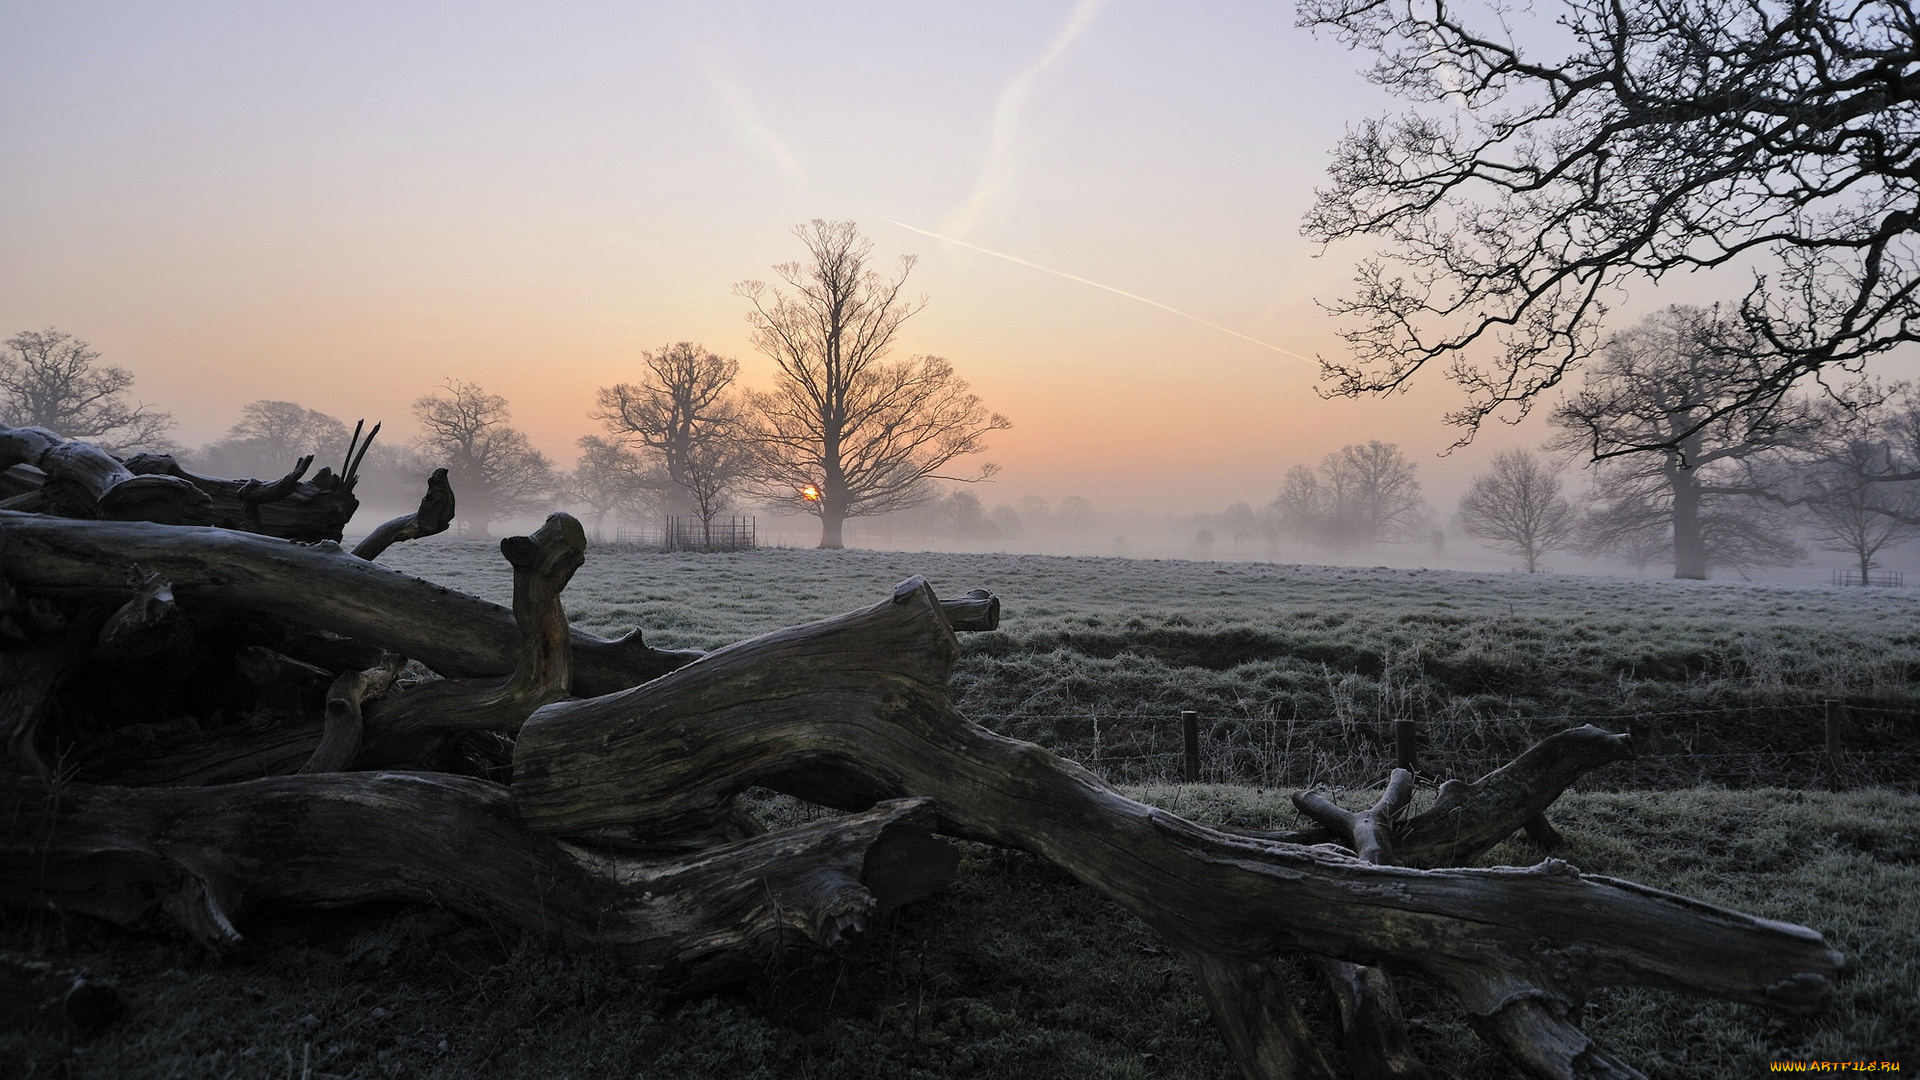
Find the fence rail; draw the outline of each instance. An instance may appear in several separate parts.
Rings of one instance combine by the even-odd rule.
[[[618,544],[669,551],[718,552],[754,550],[757,546],[757,524],[754,516],[716,519],[709,523],[693,515],[669,515],[664,526],[660,528],[619,529],[615,538]]]
[[[1835,569],[1832,574],[1831,583],[1835,586],[1844,586],[1903,587],[1903,573],[1899,571],[1866,571],[1864,582],[1862,572],[1856,569]]]
[[[1715,786],[1827,788],[1878,786],[1920,792],[1920,704],[1896,708],[1833,700],[1798,706],[1737,707],[1590,715],[1313,721],[1273,717],[1212,715],[1196,710],[1017,714],[990,723],[1041,743],[1118,783],[1210,782],[1275,787],[1377,788],[1393,767],[1411,765],[1426,779],[1474,779],[1505,764],[1533,743],[1557,731],[1588,722],[1634,736],[1635,758],[1590,775],[1578,786],[1590,790]],[[1731,746],[1701,727],[1702,719],[1763,712],[1779,723],[1750,747]]]

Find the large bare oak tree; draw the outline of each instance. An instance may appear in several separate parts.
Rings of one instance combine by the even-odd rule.
[[[1594,488],[1601,503],[1584,522],[1589,550],[1627,553],[1637,561],[1669,543],[1676,578],[1705,579],[1712,565],[1735,567],[1790,564],[1801,556],[1778,516],[1762,513],[1755,504],[1754,460],[1803,441],[1817,425],[1817,412],[1801,397],[1740,404],[1742,384],[1764,363],[1749,347],[1752,335],[1714,309],[1674,306],[1611,338],[1580,392],[1571,395],[1554,411],[1558,449],[1585,452],[1600,461]],[[1621,453],[1636,446],[1661,448],[1624,457]]]
[[[164,435],[175,425],[171,415],[126,398],[134,376],[124,367],[99,364],[100,352],[72,335],[50,327],[41,331],[22,331],[5,340],[0,356],[0,424],[48,429],[70,439],[88,440],[111,452],[144,449],[161,453],[175,446]]]
[[[926,303],[901,297],[914,260],[904,256],[897,274],[889,278],[868,267],[872,245],[853,223],[816,220],[793,230],[807,248],[808,260],[774,267],[786,288],[746,280],[735,291],[750,302],[754,346],[777,363],[780,374],[773,390],[748,395],[759,421],[755,479],[770,501],[819,516],[822,526],[821,548],[842,548],[844,519],[910,508],[933,496],[931,478],[974,482],[991,476],[996,468],[987,464],[971,475],[948,475],[942,470],[957,458],[984,451],[986,434],[1012,426],[1005,417],[987,410],[945,359],[926,355],[891,363],[887,359],[902,324]]]

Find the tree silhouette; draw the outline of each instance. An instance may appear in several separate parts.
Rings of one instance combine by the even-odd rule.
[[[1377,56],[1369,78],[1414,107],[1396,119],[1364,121],[1344,139],[1304,230],[1322,242],[1376,236],[1382,248],[1359,266],[1357,291],[1333,306],[1346,320],[1351,359],[1322,364],[1337,393],[1392,391],[1434,360],[1469,391],[1469,404],[1447,417],[1470,437],[1484,418],[1506,408],[1522,414],[1598,347],[1605,303],[1616,284],[1717,267],[1751,275],[1750,287],[1732,315],[1748,335],[1752,362],[1728,373],[1727,391],[1684,426],[1644,431],[1610,451],[1669,450],[1713,424],[1775,406],[1797,378],[1835,366],[1847,369],[1920,333],[1920,18],[1908,0],[1745,2],[1738,0],[1568,0],[1542,8],[1387,0],[1302,0],[1299,22]]]
[[[692,509],[709,529],[714,515],[724,507],[750,462],[748,425],[732,387],[739,361],[713,354],[695,343],[683,342],[641,353],[646,373],[639,383],[623,383],[599,390],[597,411],[593,413],[610,434],[654,453],[663,463],[675,493],[676,512]]]
[[[750,280],[736,285],[736,293],[749,301],[753,344],[778,365],[779,377],[773,391],[747,395],[757,420],[754,480],[770,502],[819,516],[822,526],[821,548],[842,548],[844,519],[911,508],[935,496],[930,478],[974,482],[992,476],[997,467],[986,464],[972,475],[954,476],[941,472],[954,459],[984,451],[986,434],[1012,426],[1005,417],[988,411],[946,360],[928,355],[899,362],[886,361],[902,323],[925,304],[900,297],[914,259],[904,256],[897,276],[887,278],[867,267],[872,244],[851,223],[816,220],[793,230],[807,248],[808,261],[775,266],[785,289]]]
[[[1677,578],[1705,579],[1713,565],[1736,567],[1791,564],[1802,557],[1777,514],[1764,514],[1751,501],[1757,491],[1749,465],[1755,458],[1799,443],[1817,426],[1817,418],[1804,399],[1739,404],[1744,377],[1766,362],[1748,351],[1750,333],[1715,310],[1674,305],[1609,340],[1583,386],[1556,409],[1552,422],[1562,430],[1553,446],[1603,459],[1593,486],[1599,503],[1582,524],[1589,552],[1612,551],[1639,560],[1661,543],[1669,544]],[[1663,447],[1628,458],[1615,453],[1626,447]]]
[[[1549,551],[1568,546],[1575,537],[1579,514],[1560,493],[1561,483],[1556,470],[1550,469],[1535,455],[1523,450],[1509,450],[1497,456],[1490,471],[1474,477],[1458,508],[1465,532],[1499,551],[1524,559],[1527,574],[1537,572],[1540,559]]]
[[[486,393],[479,385],[450,379],[445,385],[446,395],[425,395],[414,403],[413,410],[423,429],[414,446],[436,463],[448,468],[462,517],[469,530],[484,534],[490,522],[545,507],[556,480],[550,459],[533,447],[525,434],[507,425],[511,415],[505,397]]]
[[[84,341],[51,327],[42,331],[23,331],[5,340],[0,357],[0,421],[10,426],[46,428],[66,438],[90,441],[110,452],[141,450],[161,452],[177,448],[165,435],[174,425],[171,415],[125,399],[134,380],[127,368],[99,365],[100,354]]]
[[[559,490],[563,497],[588,508],[591,522],[590,537],[597,542],[601,539],[605,517],[610,513],[626,515],[644,513],[649,501],[661,495],[672,483],[661,465],[649,462],[633,449],[615,440],[588,435],[577,440],[581,453],[575,468],[560,481]]]

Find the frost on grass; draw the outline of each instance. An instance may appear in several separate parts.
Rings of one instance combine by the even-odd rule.
[[[605,636],[640,627],[656,647],[707,649],[869,604],[910,574],[923,574],[943,597],[987,587],[1003,599],[1002,630],[966,636],[953,690],[963,711],[1000,732],[1040,742],[1125,781],[1178,774],[1178,711],[1198,709],[1207,721],[1204,755],[1209,778],[1274,786],[1375,782],[1391,752],[1386,722],[1399,717],[1422,720],[1422,760],[1464,776],[1495,766],[1551,732],[1589,719],[1615,732],[1640,726],[1649,736],[1640,762],[1608,781],[1632,786],[1816,782],[1820,702],[1835,697],[1859,706],[1852,729],[1859,747],[1920,752],[1912,716],[1920,691],[1920,630],[1907,593],[1748,583],[1031,555],[797,550],[666,554],[603,549],[592,550],[565,597],[574,623]],[[382,561],[505,603],[511,578],[492,543],[415,543]],[[1888,782],[1899,761],[1861,758],[1862,777]]]

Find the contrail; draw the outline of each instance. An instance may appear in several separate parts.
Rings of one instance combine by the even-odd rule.
[[[964,206],[941,224],[950,233],[964,234],[969,231],[991,199],[1012,184],[1016,176],[1015,141],[1030,92],[1045,70],[1061,58],[1092,24],[1107,0],[1078,0],[1072,12],[1038,56],[1008,81],[996,103],[991,126],[989,149],[973,190]]]
[[[1135,300],[1279,353],[1317,364],[1318,360],[1259,339],[1150,298],[1073,274],[1041,265],[1020,257],[917,227],[882,215],[871,215],[908,231],[962,247]]]

